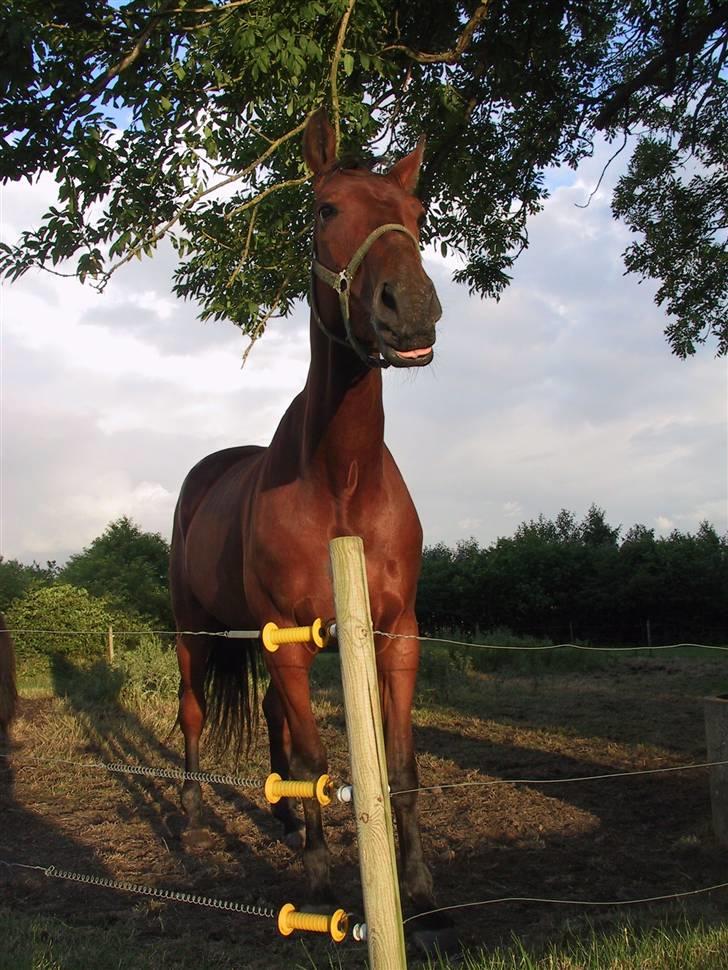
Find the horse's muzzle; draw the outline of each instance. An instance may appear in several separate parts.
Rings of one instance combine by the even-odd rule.
[[[390,365],[398,367],[419,367],[428,365],[433,360],[436,337],[435,326],[443,313],[434,286],[426,276],[424,284],[414,289],[402,284],[381,283],[377,289],[372,308],[372,325],[375,331],[379,352]]]

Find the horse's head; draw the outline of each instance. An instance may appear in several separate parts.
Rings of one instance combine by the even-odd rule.
[[[314,273],[337,294],[318,284],[319,301],[312,296],[312,309],[321,326],[332,338],[346,343],[372,367],[390,364],[400,367],[424,366],[432,361],[436,323],[441,315],[441,307],[433,285],[423,268],[419,250],[419,231],[425,212],[414,191],[422,159],[424,141],[385,174],[375,174],[364,168],[348,168],[337,162],[334,131],[322,110],[310,118],[304,134],[304,159],[314,175],[315,213],[314,246]],[[319,316],[318,305],[327,309],[325,322]]]

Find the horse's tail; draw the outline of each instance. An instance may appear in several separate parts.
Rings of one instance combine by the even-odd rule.
[[[244,751],[248,754],[258,720],[258,687],[260,667],[258,640],[237,640],[229,641],[223,638],[215,638],[207,664],[205,690],[207,705],[207,721],[212,741],[222,750],[228,751],[233,750],[236,762]]]
[[[0,612],[0,739],[7,736],[11,723],[16,713],[17,699],[15,654],[13,641],[7,629],[4,617]]]

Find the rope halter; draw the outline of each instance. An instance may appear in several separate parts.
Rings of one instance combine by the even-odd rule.
[[[312,267],[310,293],[310,304],[313,316],[318,326],[329,339],[353,350],[359,358],[371,368],[385,368],[391,365],[385,358],[371,355],[352,332],[349,305],[351,284],[356,273],[374,242],[387,232],[393,231],[403,233],[411,239],[419,256],[419,241],[404,225],[392,223],[381,225],[370,233],[356,251],[347,266],[339,271],[332,271],[318,261],[315,251],[312,260]],[[347,338],[343,339],[329,330],[321,318],[316,305],[314,290],[314,274],[336,292],[339,298],[340,309]]]

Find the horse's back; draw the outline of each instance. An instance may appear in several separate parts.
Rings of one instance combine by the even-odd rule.
[[[242,544],[239,530],[244,508],[250,499],[248,483],[255,481],[255,469],[267,449],[260,446],[240,446],[216,452],[199,461],[187,475],[183,483],[175,512],[170,555],[170,589],[173,611],[177,622],[183,626],[197,622],[210,622],[198,612],[202,608],[206,617],[215,618],[228,627],[239,622],[238,613],[247,613],[237,577],[242,569]]]
[[[261,446],[239,446],[222,450],[206,456],[192,468],[184,480],[180,493],[175,514],[174,532],[181,538],[185,535],[190,524],[203,499],[218,482],[236,466],[244,467],[268,449]]]

